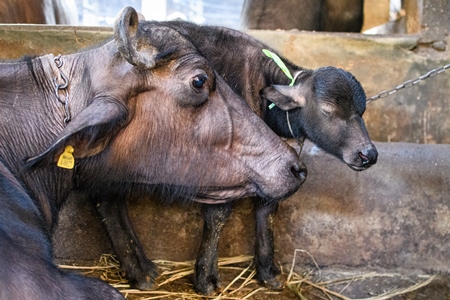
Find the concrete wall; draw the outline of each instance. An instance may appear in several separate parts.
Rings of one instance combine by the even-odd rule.
[[[282,203],[277,218],[276,241],[277,259],[286,264],[290,264],[295,247],[311,252],[320,265],[358,266],[380,266],[386,268],[405,268],[448,272],[450,268],[450,252],[448,248],[450,234],[450,146],[417,144],[422,143],[449,144],[450,138],[449,74],[444,73],[385,99],[376,101],[368,106],[365,116],[369,132],[379,149],[379,163],[367,171],[356,173],[340,162],[308,145],[302,156],[309,169],[308,181],[294,196]],[[250,33],[274,47],[295,63],[310,68],[332,65],[344,68],[352,72],[361,82],[369,96],[419,76],[432,69],[450,62],[447,50],[441,52],[419,45],[419,36],[371,37],[359,35],[275,31],[256,31]],[[179,260],[194,259],[201,234],[202,222],[198,206],[166,206],[149,199],[130,199],[130,214],[150,258]],[[0,26],[0,58],[16,58],[25,54],[68,53],[104,40],[112,34],[108,28],[45,27],[39,26]],[[55,232],[55,256],[62,260],[96,260],[102,252],[110,252],[110,246],[88,203],[79,195],[73,195],[61,215],[61,223]],[[251,253],[254,232],[251,205],[244,200],[236,204],[236,212],[225,230],[219,254],[225,256]],[[309,263],[310,259],[305,256],[301,262]]]

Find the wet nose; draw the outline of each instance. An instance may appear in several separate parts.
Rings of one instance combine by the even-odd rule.
[[[358,154],[362,161],[363,166],[367,166],[365,167],[375,164],[377,161],[378,153],[375,147],[374,146],[363,150],[363,151],[358,153]]]
[[[294,176],[302,183],[305,181],[307,174],[307,169],[305,165],[301,162],[299,162],[291,167],[291,171]]]

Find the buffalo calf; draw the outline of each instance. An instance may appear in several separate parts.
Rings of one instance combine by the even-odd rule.
[[[167,25],[191,39],[201,52],[206,56],[235,92],[242,96],[250,107],[268,124],[271,129],[281,137],[298,140],[300,146],[306,137],[323,149],[341,160],[354,170],[359,171],[365,170],[377,162],[378,152],[369,137],[362,116],[366,107],[366,95],[360,84],[353,75],[346,71],[335,67],[323,67],[312,71],[295,65],[277,54],[273,49],[246,34],[228,28],[209,26],[200,26],[187,22],[168,22]],[[273,222],[278,205],[277,202],[268,203],[259,198],[254,198],[256,226],[255,259],[258,281],[265,286],[277,289],[283,286],[275,276],[280,273],[273,260]],[[205,294],[209,294],[221,286],[216,267],[217,246],[220,229],[210,221],[230,214],[226,211],[231,209],[231,204],[223,204],[222,207],[212,206],[204,209],[205,227],[202,242],[196,264],[196,289]],[[210,232],[216,232],[213,236]]]

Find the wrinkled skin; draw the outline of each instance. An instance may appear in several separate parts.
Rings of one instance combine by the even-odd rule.
[[[243,6],[241,16],[241,29],[245,30],[250,29],[263,29],[278,30],[276,29],[289,30],[294,29],[312,31],[349,32],[360,32],[363,24],[363,14],[364,0],[280,0],[276,1],[266,0],[245,0]]]
[[[364,91],[359,83],[349,72],[332,67],[326,67],[315,70],[309,70],[296,66],[284,59],[291,73],[297,75],[294,86],[288,86],[290,81],[273,61],[263,54],[261,50],[268,47],[247,35],[227,28],[200,26],[185,22],[168,22],[162,23],[152,22],[161,26],[167,26],[177,30],[196,45],[202,54],[206,56],[235,92],[242,96],[253,111],[263,118],[274,132],[285,138],[294,138],[301,141],[306,137],[347,164],[351,168],[357,171],[364,170],[376,163],[378,154],[368,135],[362,116],[365,110],[366,98]],[[221,287],[217,264],[217,252],[220,233],[231,212],[231,203],[222,203],[205,206],[203,210],[205,222],[203,235],[196,266],[195,288],[198,292],[209,295]],[[278,205],[276,201],[269,201],[259,196],[253,200],[255,207],[256,233],[255,246],[255,260],[258,282],[270,288],[279,289],[284,286],[277,278],[279,271],[274,263],[273,224]],[[122,268],[130,269],[129,277],[135,286],[142,289],[150,287],[138,278],[145,278],[146,269],[137,267],[147,260],[144,252],[130,226],[121,225],[121,234],[110,234],[117,255],[127,252],[127,262],[122,261]],[[112,201],[108,199],[117,199],[123,210],[125,201],[119,198],[124,195],[104,195],[96,195],[99,202]],[[123,220],[128,216],[121,214],[114,223],[127,224],[130,220]],[[270,103],[275,103],[276,107],[268,109]],[[289,116],[292,134],[287,123]]]
[[[60,271],[53,262],[50,234],[57,221],[58,212],[71,190],[77,188],[94,194],[106,191],[124,196],[134,191],[146,194],[152,192],[154,184],[173,188],[186,197],[198,195],[207,203],[221,202],[240,197],[259,195],[270,202],[285,198],[297,190],[304,179],[303,170],[294,152],[259,119],[216,73],[209,63],[188,40],[170,28],[139,23],[136,11],[128,6],[120,14],[114,26],[114,40],[91,50],[61,57],[63,63],[58,68],[53,55],[0,64],[0,228],[0,299],[124,299],[119,292],[104,282]],[[68,77],[67,100],[71,118],[69,122],[63,122],[68,116],[62,104],[55,95],[55,82],[62,83],[64,74]],[[76,167],[67,169],[55,166],[65,147],[71,145]],[[147,284],[151,285],[157,268],[147,259],[145,263]],[[116,216],[105,215],[103,220],[107,227]],[[115,210],[113,201],[110,207],[99,206],[99,212]],[[65,94],[61,91],[59,95],[63,100]],[[282,178],[283,184],[273,178]]]

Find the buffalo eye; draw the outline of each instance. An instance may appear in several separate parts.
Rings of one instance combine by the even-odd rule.
[[[206,83],[207,77],[206,75],[198,75],[193,78],[192,83],[193,87],[198,88],[196,89],[201,89],[204,85]]]

